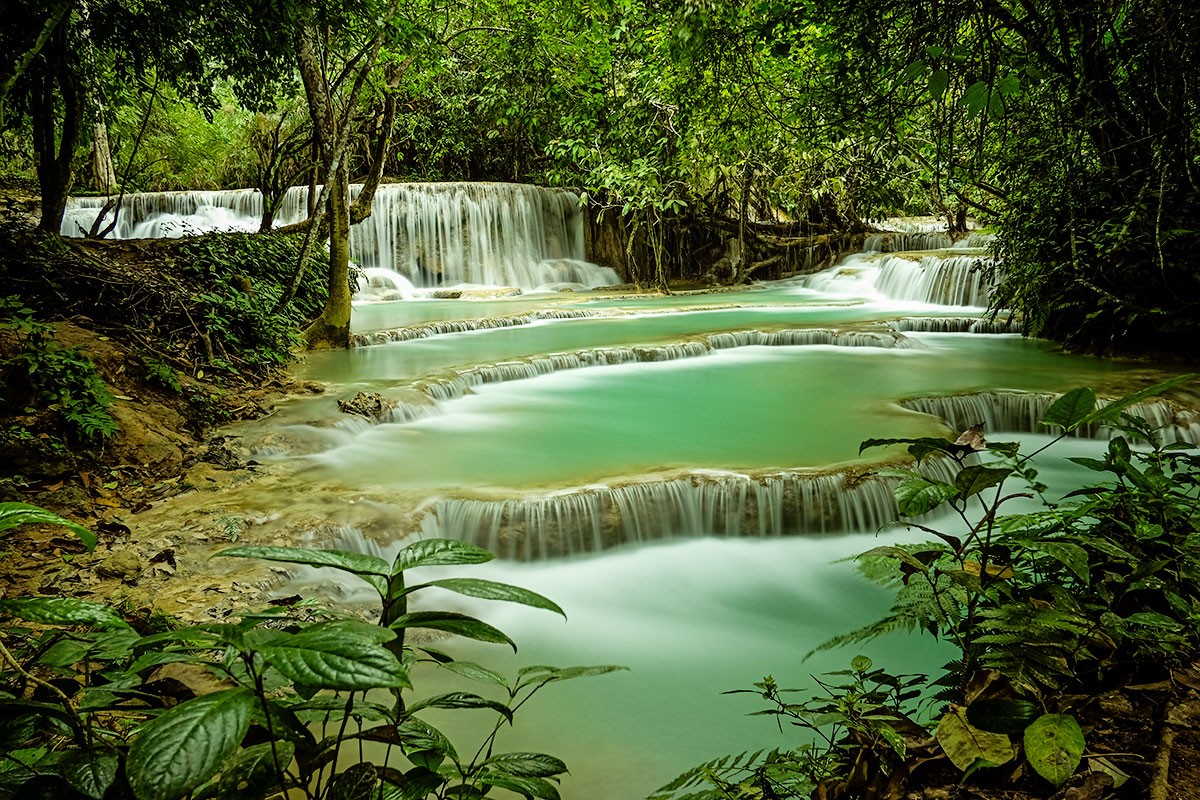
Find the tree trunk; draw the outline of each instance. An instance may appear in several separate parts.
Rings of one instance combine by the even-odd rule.
[[[117,184],[106,124],[98,111],[96,120],[93,125],[92,167],[93,179],[95,187],[99,193],[107,195],[114,192]]]
[[[349,179],[345,164],[338,166],[331,180],[329,196],[329,220],[330,250],[328,289],[328,299],[321,314],[302,334],[309,349],[344,348],[349,347],[349,330],[351,311],[351,295],[349,283],[349,236],[350,222]]]
[[[39,94],[32,115],[34,145],[37,161],[37,171],[42,199],[42,211],[38,229],[56,234],[60,231],[73,176],[72,166],[74,153],[79,137],[81,118],[81,93],[77,77],[68,63],[65,26],[60,26],[54,31],[53,40],[43,51],[45,61],[39,71]],[[56,89],[61,96],[63,109],[61,131],[57,131]]]

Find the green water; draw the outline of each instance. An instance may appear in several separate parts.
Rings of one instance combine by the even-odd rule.
[[[315,441],[300,455],[278,457],[301,469],[296,479],[311,498],[327,487],[370,492],[372,507],[394,506],[397,518],[432,498],[457,494],[508,497],[514,490],[553,493],[601,481],[650,479],[687,470],[774,470],[827,467],[859,461],[858,445],[864,438],[935,434],[942,423],[896,405],[905,396],[996,390],[1061,392],[1080,385],[1137,387],[1160,377],[1149,365],[1065,355],[1049,344],[1007,336],[908,334],[912,347],[744,347],[677,361],[600,366],[481,386],[458,399],[443,401],[436,416],[404,424],[350,424],[333,403],[364,388],[401,398],[427,378],[498,362],[595,348],[672,344],[714,332],[815,327],[882,330],[881,321],[914,314],[961,315],[963,311],[910,303],[847,303],[786,285],[723,295],[637,299],[587,296],[521,297],[502,300],[384,303],[358,307],[355,329],[380,330],[444,320],[509,316],[547,307],[597,310],[614,316],[546,321],[526,326],[447,335],[314,355],[303,364],[304,377],[330,384],[328,396],[294,401],[272,419],[290,435]],[[844,557],[910,534],[889,532],[767,540],[691,539],[542,563],[503,563],[451,571],[524,585],[560,602],[569,618],[444,595],[432,605],[481,616],[513,636],[521,651],[455,640],[438,645],[509,674],[527,664],[623,664],[628,671],[551,687],[518,715],[516,727],[503,733],[499,749],[545,751],[564,758],[572,771],[561,786],[564,800],[630,800],[644,796],[690,766],[722,755],[798,743],[794,732],[780,733],[768,718],[746,715],[760,706],[752,695],[721,695],[773,674],[782,686],[813,686],[811,675],[843,667],[862,651],[894,672],[935,670],[950,654],[927,636],[890,636],[856,649],[802,656],[821,641],[872,620],[886,610],[889,595],[857,574]],[[482,711],[430,715],[468,753],[492,724]],[[486,692],[485,687],[424,667],[416,675],[416,697],[456,689]],[[1082,471],[1059,457],[1044,464],[1042,476],[1063,488],[1077,484]],[[1089,453],[1095,443],[1071,442],[1062,456]],[[371,537],[386,546],[387,533]]]

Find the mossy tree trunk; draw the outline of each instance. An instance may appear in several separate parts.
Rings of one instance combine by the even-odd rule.
[[[329,250],[328,299],[321,314],[302,334],[309,349],[344,348],[349,347],[349,328],[351,312],[351,295],[349,283],[349,241],[350,219],[349,184],[345,163],[339,164],[330,182],[328,223],[329,227]]]

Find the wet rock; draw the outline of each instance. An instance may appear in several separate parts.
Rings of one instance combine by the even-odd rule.
[[[348,400],[338,400],[337,404],[340,411],[344,413],[360,416],[377,422],[382,420],[391,410],[394,404],[377,393],[371,392],[360,392]]]
[[[431,296],[436,299],[460,299],[463,294],[462,290],[439,290],[431,293]]]
[[[150,469],[156,474],[176,474],[182,469],[183,449],[187,442],[185,437],[168,428],[152,416],[127,403],[119,403],[112,408],[112,412],[118,423],[120,430],[109,442],[112,450],[123,463],[140,465]]]
[[[96,572],[103,577],[115,578],[128,582],[135,582],[142,572],[142,561],[138,554],[131,550],[118,550],[111,553],[97,565]]]
[[[202,460],[207,463],[215,465],[223,469],[230,470],[239,469],[245,466],[248,456],[247,452],[228,437],[216,437],[210,441]]]

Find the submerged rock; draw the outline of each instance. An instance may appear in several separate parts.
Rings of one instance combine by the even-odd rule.
[[[389,416],[394,404],[376,392],[359,392],[348,400],[342,399],[337,401],[338,409],[344,413],[360,416],[377,422],[381,421]]]

